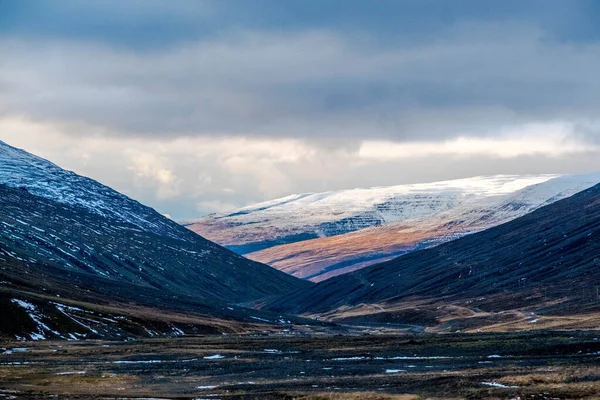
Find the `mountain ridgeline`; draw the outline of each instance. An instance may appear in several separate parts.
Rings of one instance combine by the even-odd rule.
[[[553,202],[570,196],[600,182],[600,174],[583,175],[506,175],[475,177],[450,181],[294,195],[250,206],[227,213],[210,215],[199,220],[185,223],[192,230],[253,260],[267,264],[297,277],[317,282],[391,259],[403,254],[430,247],[507,222]]]

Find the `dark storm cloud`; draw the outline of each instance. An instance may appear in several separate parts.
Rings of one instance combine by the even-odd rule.
[[[0,30],[3,34],[26,37],[65,38],[98,41],[142,50],[179,41],[189,41],[238,29],[284,31],[315,29],[333,29],[347,32],[358,31],[374,32],[382,42],[404,40],[415,43],[424,38],[438,37],[455,25],[467,21],[491,22],[524,21],[541,27],[550,40],[587,41],[600,39],[600,28],[596,22],[600,9],[600,4],[594,0],[515,0],[493,1],[467,0],[380,0],[373,2],[358,0],[290,0],[283,1],[263,0],[180,0],[173,2],[162,0],[63,0],[59,2],[52,0],[34,0],[22,1],[0,0],[1,21]]]
[[[564,0],[528,1],[412,1],[382,0],[377,2],[320,0],[254,1],[131,1],[37,0],[22,2],[0,0],[0,43],[4,51],[0,66],[0,113],[45,121],[88,124],[112,134],[145,136],[240,135],[261,137],[431,139],[463,134],[485,136],[503,127],[533,122],[591,119],[600,103],[596,71],[600,69],[600,26],[594,22],[600,13],[600,3],[593,1]]]

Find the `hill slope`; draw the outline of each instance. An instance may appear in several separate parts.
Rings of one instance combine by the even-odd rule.
[[[239,333],[253,331],[307,330],[307,324],[314,325],[311,321],[253,310],[217,301],[208,301],[179,293],[105,278],[77,271],[70,271],[30,260],[0,257],[0,339],[40,340],[49,339],[112,339],[119,340],[138,337],[177,336],[192,334]]]
[[[164,236],[141,229],[136,225],[96,214],[81,207],[68,205],[30,194],[26,190],[10,188],[0,184],[0,253],[3,257],[35,261],[70,271],[82,272],[118,281],[173,291],[209,300],[240,302],[289,291],[303,286],[303,282],[264,265],[247,260],[178,226],[168,227],[180,237]]]
[[[469,312],[510,310],[522,307],[573,314],[600,308],[599,292],[600,276],[600,185],[537,210],[510,222],[433,248],[415,252],[362,270],[332,278],[304,290],[289,294],[268,303],[267,308],[280,311],[320,313],[336,310],[342,314],[353,307],[355,312],[378,313],[364,309],[365,304],[377,305],[379,311],[390,310],[400,304],[420,304],[429,303],[433,311],[448,304],[468,304]],[[438,311],[433,317],[440,320]],[[407,320],[408,314],[399,320]]]
[[[300,278],[319,281],[387,260],[412,251],[432,246],[509,221],[550,203],[586,189],[600,181],[600,174],[590,175],[491,176],[432,183],[298,195],[250,206],[227,214],[212,215],[190,224],[189,228],[243,254],[249,258],[269,265]]]
[[[24,188],[30,193],[65,205],[75,207],[111,220],[128,223],[146,231],[159,235],[182,239],[189,238],[173,222],[157,213],[152,209],[141,204],[116,191],[93,180],[63,169],[47,160],[11,146],[0,140],[0,183],[9,187]]]
[[[195,309],[222,310],[224,304],[237,303],[284,293],[306,286],[307,283],[266,266],[246,259],[193,233],[149,208],[95,181],[61,169],[52,163],[0,142],[0,289],[24,285],[38,295],[46,290],[52,293],[63,287],[75,291],[77,282],[85,282],[81,295],[96,289],[103,294],[96,298],[119,299],[121,304],[132,302],[159,309],[170,303],[167,299],[183,298],[185,302],[195,304]],[[43,286],[40,282],[52,282],[51,286]]]

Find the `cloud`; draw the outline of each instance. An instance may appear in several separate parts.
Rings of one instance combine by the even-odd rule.
[[[154,154],[134,149],[125,149],[124,154],[130,161],[130,165],[128,169],[134,172],[136,180],[140,180],[136,184],[147,185],[149,179],[149,185],[155,187],[157,198],[162,199],[178,196],[181,192],[180,186],[183,182],[173,172],[170,168],[165,165],[169,162],[164,157],[160,157]]]
[[[72,136],[73,128],[21,119],[0,119],[0,130],[2,140],[54,161],[63,167],[93,178],[180,220],[194,218],[207,213],[227,210],[264,200],[296,193],[432,181],[498,173],[580,173],[600,170],[600,145],[586,141],[586,136],[576,134],[578,126],[567,124],[529,125],[515,131],[501,131],[487,138],[468,138],[421,142],[358,140],[354,145],[345,140],[324,142],[290,138],[198,137],[175,138],[167,137],[120,137],[114,134]]]
[[[528,123],[547,123],[559,119],[574,122],[583,119],[595,119],[600,100],[595,90],[596,72],[600,67],[600,46],[597,42],[578,44],[547,41],[539,29],[520,23],[491,23],[484,25],[470,22],[459,25],[445,36],[418,45],[379,43],[378,38],[366,33],[359,35],[326,30],[278,33],[255,31],[243,31],[144,52],[136,52],[92,42],[6,39],[0,40],[4,55],[0,65],[0,112],[6,115],[22,115],[42,121],[80,123],[123,136],[228,136],[292,138],[369,138],[404,140],[449,138],[463,135],[480,137],[497,128]],[[77,129],[75,135],[88,134]]]
[[[599,145],[587,143],[574,133],[574,127],[566,124],[527,125],[516,131],[502,132],[491,138],[478,138],[460,137],[440,142],[420,142],[398,143],[383,141],[366,141],[362,143],[359,152],[360,158],[383,161],[393,159],[417,158],[429,156],[443,155],[464,157],[469,156],[485,156],[501,158],[513,158],[517,157],[541,155],[549,157],[558,157],[582,153],[596,152],[600,149]]]
[[[224,212],[232,210],[236,208],[236,204],[217,201],[202,201],[197,203],[197,208],[199,213],[203,214],[213,213]]]
[[[280,196],[298,188],[295,179],[303,175],[288,172],[305,164],[311,164],[312,159],[325,157],[324,153],[318,156],[319,148],[300,140],[292,139],[263,139],[202,137],[190,138],[124,138],[116,135],[72,136],[73,127],[36,122],[23,119],[0,119],[0,130],[3,140],[56,162],[62,167],[96,179],[143,202],[153,206],[177,219],[195,217],[199,212],[196,207],[204,207],[202,213],[243,205],[266,198]],[[311,179],[313,174],[306,174],[306,168],[303,179]]]
[[[549,0],[482,2],[478,0],[457,0],[441,6],[437,1],[379,0],[376,5],[359,0],[336,1],[198,0],[171,2],[152,0],[115,1],[39,0],[28,2],[0,2],[0,14],[12,16],[0,26],[0,138],[98,180],[181,220],[292,193],[430,181],[499,173],[572,173],[600,170],[600,98],[597,94],[597,72],[600,68],[600,29],[594,18],[598,12],[597,2]]]

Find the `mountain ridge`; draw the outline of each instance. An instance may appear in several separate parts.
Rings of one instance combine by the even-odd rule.
[[[471,178],[423,184],[348,190],[336,192],[294,195],[242,208],[229,213],[214,214],[194,223],[188,220],[187,227],[253,260],[267,264],[300,278],[319,281],[348,272],[422,248],[439,244],[471,233],[480,231],[525,214],[537,208],[585,189],[600,181],[600,174],[580,175],[532,175],[526,176],[504,175]]]
[[[167,299],[182,299],[197,306],[223,314],[224,305],[241,303],[288,292],[307,285],[307,283],[262,264],[248,260],[188,230],[151,209],[95,181],[61,169],[50,162],[0,142],[0,265],[0,291],[5,292],[16,286],[27,285],[39,295],[46,291],[55,292],[63,285],[76,291],[75,282],[79,282],[91,290],[97,285],[115,290],[104,290],[103,295],[115,301],[139,303],[159,311],[165,303],[178,304]],[[36,286],[36,282],[26,282],[28,278],[53,283],[49,286]],[[8,303],[1,306],[14,309],[16,303],[9,299],[4,298]],[[87,292],[79,291],[84,298]],[[96,194],[101,200],[94,201]]]
[[[79,175],[72,171],[66,170],[48,160],[12,146],[0,140],[0,183],[10,187],[24,187],[32,194],[65,204],[82,208],[96,214],[118,220],[128,222],[155,233],[181,238],[181,232],[170,219],[158,218],[159,213],[144,204],[110,188],[91,178]]]

